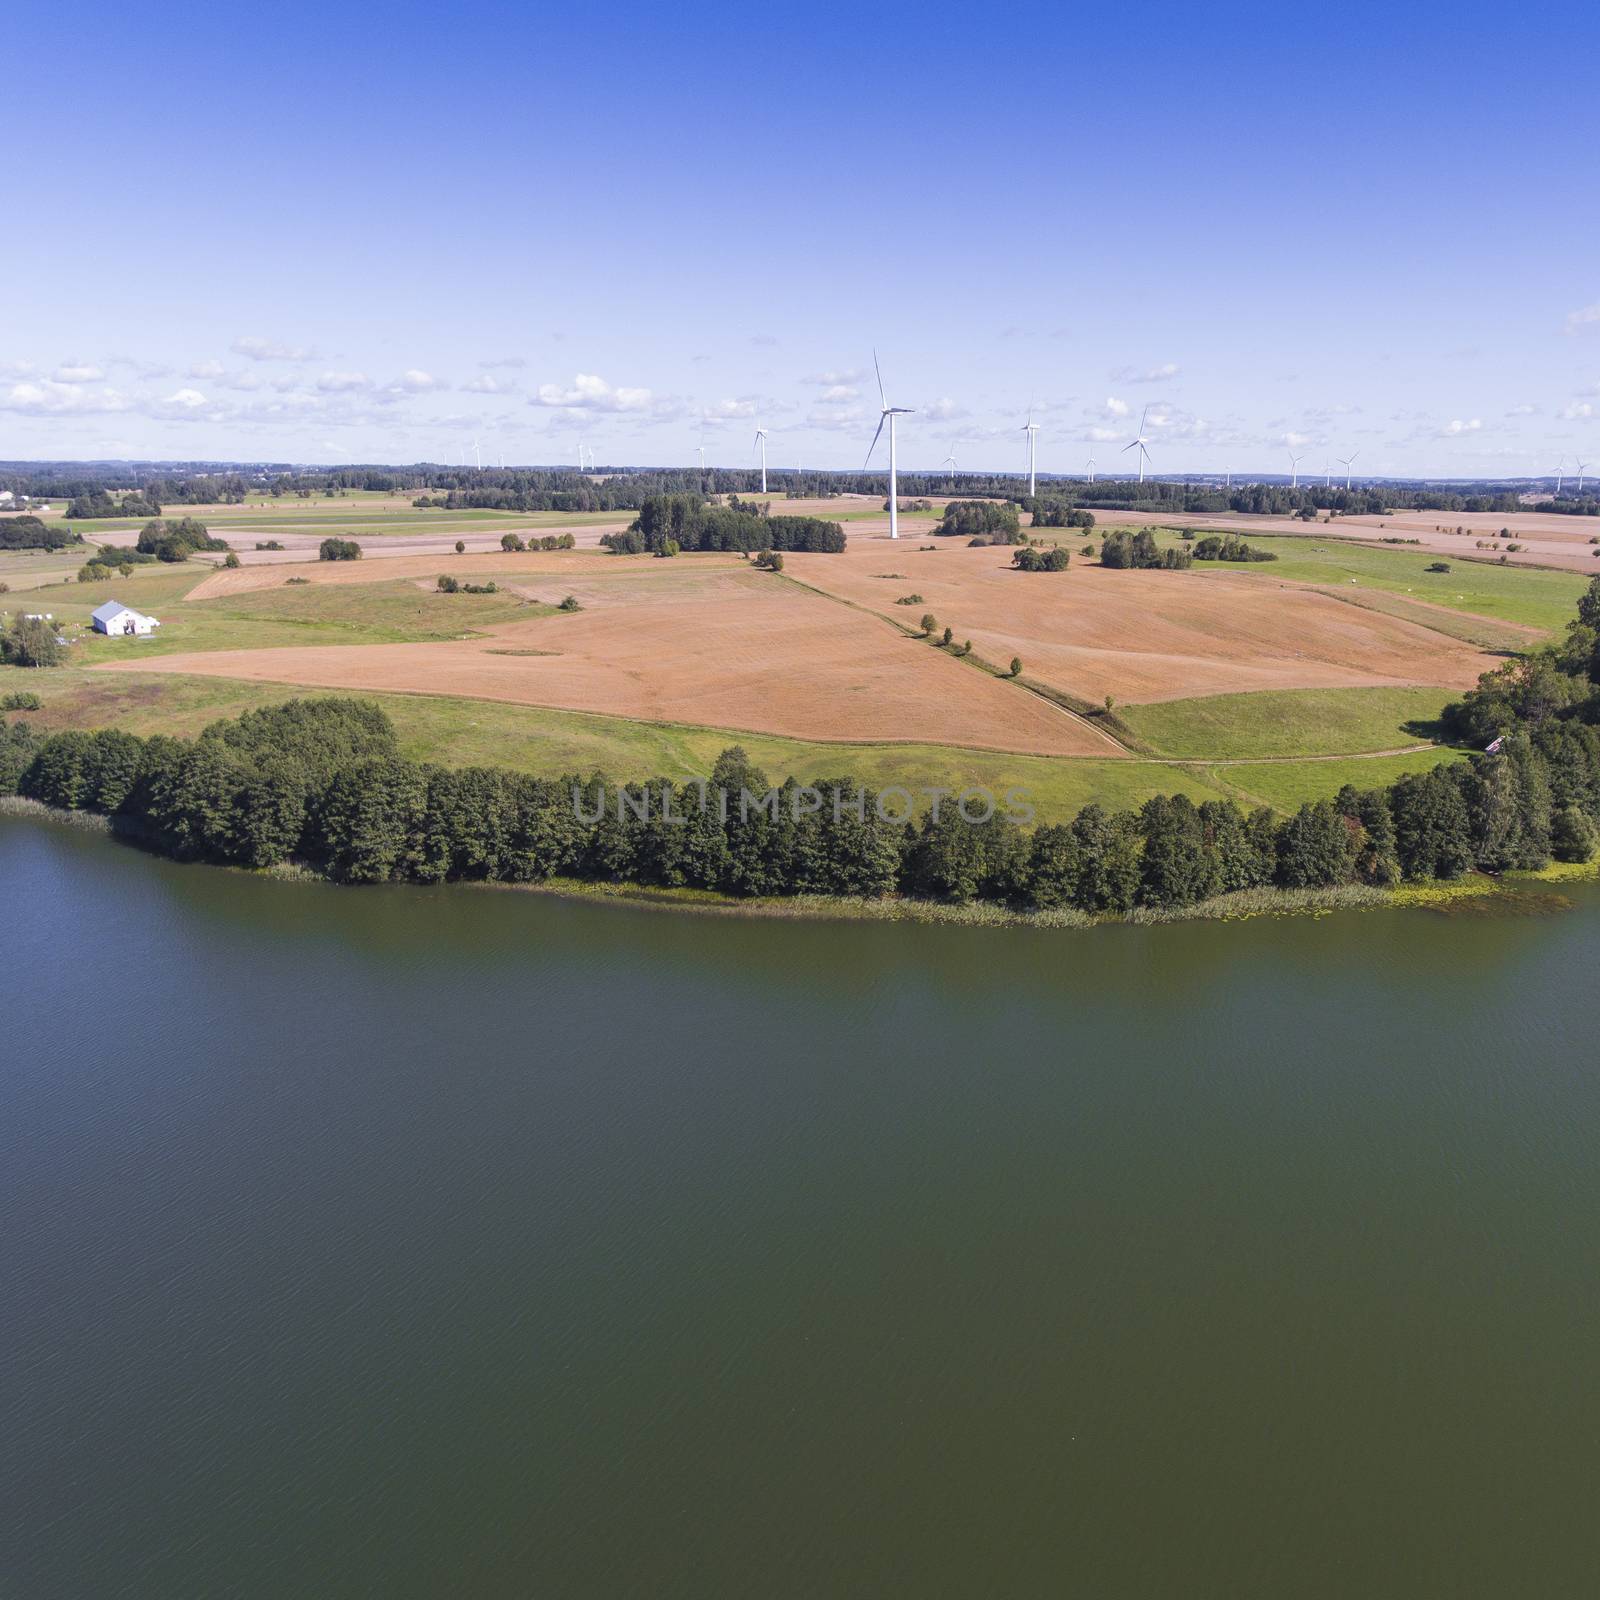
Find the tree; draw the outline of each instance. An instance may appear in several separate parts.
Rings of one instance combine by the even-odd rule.
[[[502,535],[501,544],[503,551],[510,552],[522,552],[527,548],[525,542],[516,534],[511,532]]]
[[[241,565],[240,559],[236,553],[230,551],[225,558],[222,564],[224,568],[231,569],[238,569]]]
[[[941,642],[944,647],[949,647],[953,642],[953,630],[947,625],[942,632]]]
[[[1010,666],[1009,675],[1013,678],[1020,677],[1023,668],[1023,664],[1020,657],[1013,657]]]
[[[319,549],[319,559],[323,561],[339,561],[360,559],[362,555],[361,546],[356,541],[334,538],[328,538],[321,542]]]
[[[1577,619],[1580,624],[1600,632],[1600,576],[1590,580],[1588,588],[1578,601],[1577,610]]]
[[[1600,834],[1587,814],[1576,805],[1566,805],[1555,815],[1552,830],[1552,851],[1556,860],[1572,863],[1585,863],[1593,859],[1600,844]]]
[[[920,621],[921,632],[925,636],[931,635],[937,626],[937,618],[931,613],[924,613]]]
[[[54,623],[43,618],[17,615],[0,639],[0,660],[22,667],[53,667],[65,660],[66,650],[56,633]]]
[[[464,554],[466,549],[464,541],[458,539],[455,543],[455,552],[459,555]]]

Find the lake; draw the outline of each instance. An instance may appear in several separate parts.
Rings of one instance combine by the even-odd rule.
[[[333,889],[171,864],[88,832],[0,816],[0,1021],[0,1593],[23,1600],[207,1597],[1450,1596],[1592,1595],[1600,1562],[1600,1180],[1599,891],[1580,885],[1561,915],[1388,913],[1076,932],[688,917],[470,888]]]

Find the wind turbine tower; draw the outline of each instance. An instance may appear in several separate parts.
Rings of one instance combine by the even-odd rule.
[[[1564,455],[1558,464],[1556,475],[1556,480],[1555,497],[1559,498],[1562,492],[1562,488],[1564,476],[1564,464],[1565,460]]]
[[[1577,462],[1578,472],[1577,494],[1581,497],[1583,493],[1584,480],[1588,464],[1581,461]]]
[[[1304,455],[1295,456],[1291,451],[1290,455],[1292,471],[1292,481],[1291,485],[1292,489],[1298,489],[1298,466],[1300,461],[1304,459]]]
[[[1095,475],[1096,463],[1092,452],[1086,464],[1087,482],[1092,485],[1095,480]]]
[[[761,463],[761,490],[763,494],[767,493],[767,474],[766,447],[767,431],[759,423],[755,433],[755,444],[759,447]]]
[[[1139,467],[1138,481],[1142,484],[1145,480],[1145,468],[1150,456],[1147,447],[1148,440],[1145,430],[1149,408],[1147,404],[1142,415],[1138,433],[1134,441],[1123,447],[1123,454],[1130,450],[1136,450]]]
[[[1028,419],[1022,430],[1027,434],[1028,454],[1029,497],[1036,497],[1036,437],[1039,426],[1032,421],[1030,402]]]
[[[1351,488],[1351,467],[1353,462],[1357,457],[1360,451],[1356,450],[1349,458],[1338,458],[1341,464],[1346,467],[1346,480],[1345,487],[1347,491]]]
[[[887,421],[889,432],[889,457],[888,500],[891,541],[898,539],[898,501],[896,419],[901,414],[911,414],[911,408],[890,407],[887,401],[877,357],[874,350],[874,364],[880,395],[880,420],[864,464],[864,471],[870,460]]]

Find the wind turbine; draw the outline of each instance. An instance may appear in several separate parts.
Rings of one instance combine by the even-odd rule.
[[[1142,484],[1145,480],[1145,467],[1149,457],[1147,446],[1148,441],[1145,431],[1149,408],[1147,404],[1142,415],[1138,433],[1134,441],[1123,447],[1123,454],[1130,450],[1137,450],[1138,454],[1136,458],[1139,465],[1139,474],[1138,481]]]
[[[1096,463],[1092,452],[1086,464],[1087,479],[1088,483],[1092,485],[1095,480],[1095,475]]]
[[[1587,470],[1588,463],[1580,461],[1577,463],[1578,469],[1578,478],[1577,493],[1581,497],[1583,493],[1584,478]]]
[[[1027,420],[1022,430],[1027,434],[1028,454],[1029,496],[1036,497],[1036,436],[1039,426],[1033,422],[1031,414],[1031,400]]]
[[[697,447],[697,451],[699,459],[699,470],[704,474],[705,468],[705,454],[703,445]]]
[[[881,376],[881,369],[874,349],[874,364],[880,395],[880,420],[864,464],[865,472],[887,420],[889,431],[889,457],[888,500],[891,540],[898,539],[897,453],[895,420],[898,415],[911,414],[911,408],[896,408],[888,405]]]
[[[758,423],[754,440],[755,444],[759,447],[761,460],[761,490],[763,494],[767,493],[767,478],[766,447],[767,431]]]
[[[1564,474],[1564,464],[1565,461],[1564,454],[1557,466],[1556,479],[1555,497],[1559,498],[1561,494]]]
[[[1290,456],[1292,468],[1292,489],[1297,489],[1298,485],[1298,466],[1300,461],[1304,459],[1304,454],[1297,456],[1290,452]]]
[[[482,468],[480,441],[475,435],[472,445],[475,457],[476,469],[481,472]]]
[[[1351,465],[1358,455],[1359,451],[1352,451],[1352,455],[1348,458],[1337,458],[1346,468],[1346,482],[1345,487],[1348,492],[1351,486]]]
[[[941,467],[950,467],[952,474],[957,473],[957,459],[955,453],[955,441],[953,441],[950,452],[941,464]]]
[[[1331,460],[1325,457],[1325,490],[1331,489]]]

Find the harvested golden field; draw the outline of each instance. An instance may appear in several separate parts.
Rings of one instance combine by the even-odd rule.
[[[1114,571],[1080,559],[1065,573],[1022,573],[1011,568],[1011,550],[941,541],[936,550],[858,539],[844,555],[792,555],[787,570],[800,581],[913,626],[926,611],[989,660],[1002,664],[1020,656],[1027,676],[1088,701],[1146,702],[1253,690],[1426,684],[1467,687],[1497,662],[1478,649],[1410,621],[1353,606],[1304,586],[1214,572]],[[895,601],[915,592],[921,601],[901,607]]]
[[[1094,728],[1017,685],[1000,681],[858,610],[724,556],[670,561],[589,557],[581,571],[570,556],[476,558],[499,575],[547,564],[551,580],[529,583],[543,596],[572,591],[583,603],[583,611],[496,626],[473,638],[443,642],[181,652],[98,669],[206,675],[357,691],[439,694],[831,741],[918,742],[1040,754],[1114,756],[1123,752]],[[401,562],[322,564],[316,580],[348,584],[394,577]],[[205,581],[242,584],[256,575],[243,568]]]

